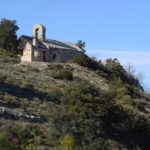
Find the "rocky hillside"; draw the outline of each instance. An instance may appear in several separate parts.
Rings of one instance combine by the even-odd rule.
[[[69,63],[63,64],[37,63],[19,63],[19,58],[1,54],[0,57],[0,149],[5,150],[55,150],[59,149],[68,150],[100,150],[125,149],[146,150],[150,149],[150,98],[143,90],[138,80],[127,72],[125,70],[117,60],[108,59],[105,66],[100,62],[95,61],[88,58],[76,58]]]

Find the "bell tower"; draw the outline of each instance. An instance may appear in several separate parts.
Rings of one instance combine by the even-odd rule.
[[[46,29],[43,25],[39,24],[36,24],[33,28],[32,33],[33,41],[33,45],[36,46],[38,42],[38,40],[43,41],[45,40],[46,34]]]

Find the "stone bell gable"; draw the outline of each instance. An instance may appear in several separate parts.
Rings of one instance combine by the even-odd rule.
[[[85,50],[84,50],[80,48],[76,45],[72,43],[67,42],[63,42],[55,40],[46,39],[46,29],[43,25],[39,24],[36,24],[33,28],[32,32],[32,36],[30,36],[22,35],[19,40],[20,40],[19,48],[23,50],[23,54],[21,58],[21,61],[24,62],[30,62],[34,61],[45,62],[66,62],[75,56],[84,54]]]

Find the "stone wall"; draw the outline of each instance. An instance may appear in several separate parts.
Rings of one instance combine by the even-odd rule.
[[[32,45],[31,47],[30,43],[26,43],[25,48],[23,51],[23,56],[21,57],[21,61],[25,61],[30,62],[32,61]]]
[[[49,49],[35,49],[33,50],[33,54],[32,61],[51,62],[66,62],[68,61],[74,57],[78,55],[84,54],[84,53],[79,51],[73,50],[69,49],[71,50],[66,49],[68,50],[62,49],[56,49],[53,48]],[[45,60],[42,59],[46,58],[45,59]],[[46,56],[43,56],[44,55]]]
[[[50,60],[52,63],[54,54],[56,54],[56,62],[66,62],[73,58],[74,57],[78,55],[80,55],[84,53],[79,51],[69,49],[65,50],[66,49],[52,49],[50,52]]]

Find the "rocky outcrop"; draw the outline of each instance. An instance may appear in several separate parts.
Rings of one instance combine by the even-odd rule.
[[[43,122],[47,122],[47,117],[46,117],[42,115],[28,114],[26,114],[19,112],[15,114],[16,113],[13,113],[5,108],[6,107],[0,107],[0,118],[3,118],[9,120],[19,120],[31,122],[37,122],[41,123]]]

